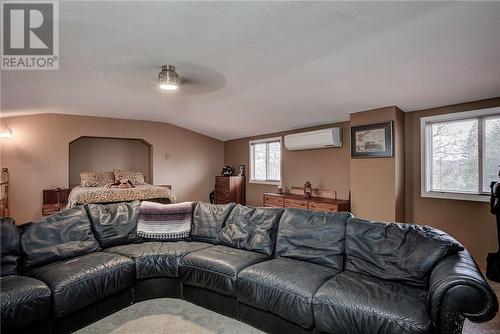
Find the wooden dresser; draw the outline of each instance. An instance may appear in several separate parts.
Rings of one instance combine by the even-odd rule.
[[[215,204],[224,204],[228,203],[233,202],[240,204],[245,205],[246,201],[245,176],[216,176],[215,183]]]
[[[295,208],[299,208],[318,211],[332,212],[343,211],[350,211],[350,202],[346,200],[342,200],[320,197],[313,197],[310,199],[305,199],[303,195],[287,194],[265,193],[263,200],[264,207],[274,207]]]

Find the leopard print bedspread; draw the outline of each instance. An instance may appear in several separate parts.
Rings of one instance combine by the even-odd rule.
[[[138,185],[133,188],[119,188],[97,187],[85,187],[77,186],[73,188],[68,197],[68,201],[67,208],[71,208],[77,205],[96,203],[106,203],[127,201],[140,200],[148,200],[162,198],[166,198],[172,203],[176,202],[175,196],[171,190],[165,187],[156,186],[145,184],[147,185]]]

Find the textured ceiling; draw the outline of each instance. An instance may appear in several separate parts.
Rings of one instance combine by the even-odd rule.
[[[60,69],[56,71],[2,71],[1,106],[3,116],[51,112],[161,121],[172,123],[223,140],[325,123],[347,120],[351,112],[393,105],[408,111],[492,97],[500,95],[500,2],[236,2],[60,2]],[[189,80],[177,93],[160,92],[154,82],[162,64],[177,64],[179,74]]]

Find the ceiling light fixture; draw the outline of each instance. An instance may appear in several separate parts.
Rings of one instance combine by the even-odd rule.
[[[0,138],[11,138],[13,135],[11,128],[7,127],[5,127],[0,133]]]
[[[180,83],[180,79],[176,71],[176,70],[175,66],[171,65],[163,65],[161,71],[158,75],[159,83],[159,87],[164,90],[172,91],[177,89]]]

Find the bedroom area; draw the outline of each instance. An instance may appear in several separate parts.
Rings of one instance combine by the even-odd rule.
[[[177,202],[171,189],[171,185],[160,185],[156,186],[152,184],[153,177],[152,172],[152,145],[141,139],[121,138],[81,137],[69,143],[69,192],[67,200],[67,208],[94,203],[114,203],[138,200],[142,201],[146,200],[165,204]]]
[[[178,201],[189,200],[209,201],[209,195],[213,188],[213,176],[219,174],[223,159],[223,142],[167,123],[57,114],[42,114],[9,118],[6,122],[14,131],[13,137],[2,143],[2,166],[8,166],[9,174],[9,211],[16,214],[17,221],[22,222],[38,221],[43,215],[44,190],[62,189],[60,208],[66,207],[70,199],[80,197],[82,202],[116,202],[122,200],[145,199],[157,199],[164,202],[176,197]],[[124,189],[112,184],[131,178],[131,176],[115,178],[114,169],[142,173],[140,182]],[[91,187],[82,187],[81,173],[87,173],[83,177],[96,177],[95,172],[104,172],[105,180],[100,180]],[[54,210],[51,205],[57,204],[57,195],[51,195],[48,199],[50,210]],[[105,196],[98,199],[94,196]]]
[[[500,1],[113,1],[1,0],[0,15],[0,334],[447,334],[500,334]]]

